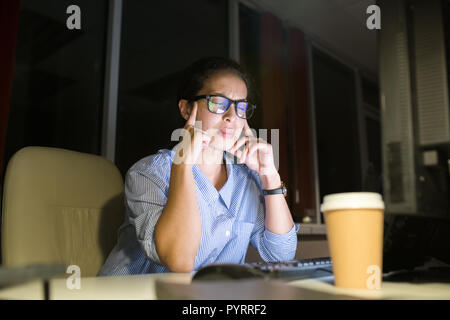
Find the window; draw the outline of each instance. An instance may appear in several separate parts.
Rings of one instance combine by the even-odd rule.
[[[361,191],[361,170],[357,108],[355,74],[353,70],[315,48],[313,48],[313,71],[314,93],[315,120],[320,196],[320,202],[325,195],[333,193]]]
[[[74,1],[62,0],[44,1],[22,0],[15,60],[13,87],[4,161],[5,167],[11,156],[22,147],[33,145],[63,148],[87,153],[100,154],[103,96],[104,66],[107,12],[107,1],[94,1],[84,0]],[[65,9],[74,3],[81,8],[81,29],[69,30],[66,25],[67,14]]]
[[[228,56],[228,7],[226,1],[209,1],[205,0],[187,1],[123,1],[123,7],[120,64],[116,143],[116,163],[123,175],[135,162],[144,157],[155,153],[160,149],[173,147],[176,142],[171,143],[170,139],[173,129],[184,127],[185,121],[181,117],[175,98],[179,77],[184,68],[197,59],[207,56]]]

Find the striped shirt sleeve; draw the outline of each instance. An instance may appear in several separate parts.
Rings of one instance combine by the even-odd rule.
[[[131,224],[135,227],[137,241],[149,259],[155,263],[162,265],[156,250],[154,235],[155,226],[162,212],[167,201],[168,184],[166,180],[155,172],[151,170],[132,170],[127,173],[125,184],[126,204],[129,210],[127,210]],[[170,172],[170,165],[164,157],[160,157],[160,161],[154,161],[153,165],[163,172]]]
[[[255,247],[264,261],[286,261],[294,259],[297,246],[297,232],[299,228],[299,225],[294,224],[290,231],[285,234],[276,234],[271,232],[265,228],[265,212],[266,212],[264,196],[262,192],[262,186],[259,180],[259,177],[255,177],[257,185],[258,184],[260,193],[259,197],[258,212],[254,230],[253,230],[250,242],[254,248]]]

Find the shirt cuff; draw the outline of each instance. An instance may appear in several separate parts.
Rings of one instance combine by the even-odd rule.
[[[294,225],[290,230],[290,231],[285,234],[276,234],[271,232],[267,229],[265,227],[264,233],[264,237],[268,242],[276,244],[287,242],[290,238],[295,236],[295,239],[297,239],[297,233],[300,227],[300,225],[294,223]]]

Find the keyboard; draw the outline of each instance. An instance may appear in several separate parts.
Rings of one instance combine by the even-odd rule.
[[[257,270],[265,275],[265,277],[282,279],[287,280],[291,280],[328,277],[333,275],[331,258],[327,257],[322,257],[318,258],[304,259],[281,262],[258,262],[246,263],[245,265]]]

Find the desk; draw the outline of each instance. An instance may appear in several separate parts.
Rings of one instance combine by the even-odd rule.
[[[77,299],[88,300],[92,299],[99,300],[153,300],[157,299],[155,287],[155,283],[157,279],[163,279],[167,282],[174,282],[178,284],[189,284],[192,277],[190,273],[164,273],[160,274],[133,275],[121,276],[97,277],[91,277],[81,278],[81,288],[71,290],[67,288],[66,282],[65,278],[50,280],[49,286],[50,296],[50,300],[79,300]],[[0,299],[9,299],[40,300],[44,299],[44,289],[42,281],[35,280],[30,282],[6,288],[0,290]]]
[[[156,274],[81,278],[81,289],[66,289],[66,279],[51,279],[50,284],[50,299],[59,300],[73,299],[118,300],[151,300],[160,298],[167,299],[228,299],[232,300],[249,299],[300,299],[304,300],[313,299],[442,299],[446,300],[450,299],[450,283],[431,283],[419,284],[388,282],[384,282],[381,291],[366,291],[336,288],[329,279],[313,279],[284,282],[273,280],[268,281],[260,280],[237,281],[202,283],[191,283],[192,274],[188,273],[170,273],[166,274]],[[43,285],[41,281],[33,281],[0,290],[0,299],[25,299],[39,300],[44,298]]]

